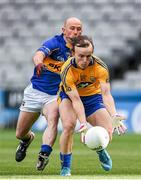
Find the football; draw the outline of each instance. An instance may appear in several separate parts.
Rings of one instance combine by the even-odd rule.
[[[85,135],[85,143],[87,146],[89,148],[93,150],[99,151],[106,148],[108,146],[109,142],[109,135],[106,129],[100,126],[97,126],[93,127],[89,129],[88,130]]]

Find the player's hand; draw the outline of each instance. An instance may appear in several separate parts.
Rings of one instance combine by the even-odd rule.
[[[36,73],[39,78],[43,71],[45,71],[47,69],[46,65],[43,63],[39,63],[36,67]]]
[[[78,131],[80,133],[87,131],[88,127],[87,129],[87,123],[81,123],[79,128]]]
[[[88,123],[84,123],[80,124],[80,126],[78,132],[82,134],[80,136],[81,142],[85,144],[85,135],[88,129],[87,124]]]
[[[122,121],[126,119],[124,116],[116,114],[117,115],[112,116],[113,124],[113,133],[115,131],[119,134],[117,135],[122,135],[126,132],[127,128]]]

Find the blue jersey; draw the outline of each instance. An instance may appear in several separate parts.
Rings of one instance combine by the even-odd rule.
[[[65,40],[64,39],[63,34],[59,35],[57,35],[50,39],[44,42],[40,48],[36,51],[42,51],[45,55],[45,59],[44,57],[43,63],[46,65],[47,69],[42,73],[40,77],[37,77],[36,72],[36,68],[34,68],[34,73],[31,79],[31,82],[33,86],[33,88],[41,91],[51,95],[56,95],[59,88],[60,81],[61,81],[60,77],[60,73],[61,67],[68,58],[69,57],[71,56],[71,51],[69,47],[67,45]]]

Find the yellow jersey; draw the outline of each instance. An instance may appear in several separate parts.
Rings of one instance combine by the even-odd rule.
[[[77,89],[80,96],[88,96],[97,94],[101,94],[100,82],[109,82],[109,73],[107,65],[99,58],[97,56],[93,55],[92,57],[91,55],[91,60],[88,67],[85,69],[84,70],[77,67],[74,57],[69,58],[64,64],[61,69],[61,79],[62,81],[60,85],[60,91],[62,88],[65,92]]]

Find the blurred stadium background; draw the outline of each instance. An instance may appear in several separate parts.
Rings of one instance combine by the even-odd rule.
[[[141,0],[75,0],[71,1],[67,0],[1,0],[0,3],[0,128],[15,127],[19,110],[18,109],[22,99],[23,90],[30,81],[33,70],[32,56],[36,50],[44,40],[56,34],[61,33],[61,28],[64,21],[67,17],[75,16],[81,19],[84,25],[84,34],[88,34],[93,38],[95,46],[95,54],[104,60],[109,67],[111,75],[112,92],[116,101],[116,105],[119,111],[127,116],[126,124],[128,128],[128,132],[132,132],[141,133]],[[39,127],[38,123],[33,127],[36,129],[43,129],[44,127]]]
[[[43,117],[38,120],[33,127],[34,130],[42,130],[36,134],[36,140],[29,149],[28,156],[22,164],[17,164],[14,159],[16,147],[18,143],[15,137],[15,128],[19,112],[18,108],[21,102],[23,91],[30,81],[30,78],[33,72],[33,64],[31,59],[34,53],[44,40],[56,34],[61,33],[61,28],[65,19],[72,16],[76,16],[82,20],[84,28],[84,34],[88,34],[93,38],[95,46],[95,54],[105,61],[109,67],[111,77],[112,93],[115,99],[118,112],[123,114],[128,118],[125,122],[128,129],[129,134],[122,137],[114,136],[112,145],[108,147],[113,159],[113,169],[109,175],[116,175],[116,179],[120,178],[120,174],[126,177],[121,179],[135,179],[135,177],[130,178],[128,175],[141,175],[141,157],[140,153],[141,149],[140,136],[135,133],[141,133],[141,0],[51,0],[0,0],[0,161],[0,178],[4,179],[5,174],[9,179],[11,175],[22,175],[22,179],[23,175],[42,175],[37,177],[44,179],[43,175],[58,175],[60,170],[59,153],[59,144],[57,139],[49,166],[42,174],[36,171],[34,166],[36,162],[41,140],[42,131],[45,127],[46,123]],[[99,162],[93,154],[93,152],[89,150],[80,143],[79,136],[75,134],[74,149],[73,153],[74,157],[72,171],[73,175],[83,175],[80,179],[85,179],[84,175],[94,175],[95,179],[97,174],[99,180],[102,174],[107,177],[108,173],[103,172],[100,168]],[[58,128],[62,129],[60,123]],[[32,176],[31,179],[38,179]],[[18,177],[12,177],[15,179]],[[60,179],[58,177],[54,179]],[[104,177],[100,179],[106,179]],[[27,179],[31,178],[28,176]]]

